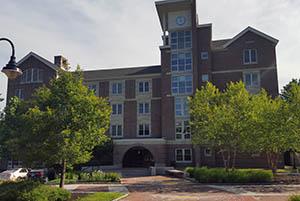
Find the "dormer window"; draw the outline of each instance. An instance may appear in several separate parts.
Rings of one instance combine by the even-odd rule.
[[[255,49],[246,49],[245,51],[244,49],[244,54],[243,58],[244,60],[244,64],[257,64],[257,50]]]

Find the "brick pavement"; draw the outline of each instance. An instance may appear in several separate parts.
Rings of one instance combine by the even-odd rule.
[[[212,185],[204,185],[181,179],[159,176],[153,177],[142,177],[130,178],[122,179],[122,184],[126,186],[130,193],[128,197],[122,200],[125,201],[258,201],[288,201],[288,193],[297,192],[300,188],[300,186],[295,186],[294,191],[289,188],[289,192],[285,193],[282,191],[278,193],[279,186],[276,186],[275,191],[277,192],[271,192],[270,187],[266,187],[268,192],[264,194],[262,189],[265,186],[258,186],[250,188],[251,187],[247,186],[246,191],[241,190],[242,187],[234,188],[237,192],[242,192],[236,194],[232,188],[228,192],[226,186],[221,186],[224,188],[216,188]],[[255,187],[258,191],[258,194],[256,196]],[[247,191],[251,188],[251,192]],[[283,196],[279,193],[284,193]],[[250,195],[246,194],[250,192]]]

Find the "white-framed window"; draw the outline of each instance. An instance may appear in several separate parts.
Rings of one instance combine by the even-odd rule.
[[[190,52],[175,52],[171,54],[171,68],[173,72],[187,72],[192,71],[192,53]]]
[[[23,89],[16,89],[15,94],[15,96],[22,100],[24,100],[24,93]]]
[[[192,162],[192,150],[190,149],[175,149],[175,154],[176,162]]]
[[[123,112],[123,104],[117,103],[119,104],[112,104],[112,115],[121,115]]]
[[[193,90],[192,79],[192,75],[184,75],[180,76],[172,76],[172,93],[175,94],[191,94]]]
[[[23,74],[21,76],[21,83],[39,83],[43,82],[43,69],[35,68],[31,68],[29,69],[23,70]]]
[[[257,58],[257,50],[255,49],[245,49],[243,55],[244,64],[254,64],[258,63]]]
[[[208,60],[208,52],[201,52],[201,60]]]
[[[260,77],[259,72],[244,72],[244,81],[246,88],[258,88],[260,85]]]
[[[97,89],[97,85],[95,84],[88,84],[88,88],[89,90],[94,92],[96,95]]]
[[[121,124],[113,124],[115,125],[111,125],[111,137],[117,138],[122,137],[123,137],[123,133],[122,126]]]
[[[204,151],[204,156],[207,157],[211,157],[212,156],[212,152],[210,148],[205,148]]]
[[[151,113],[150,112],[150,103],[148,102],[143,102],[138,104],[138,108],[139,114],[143,115]]]
[[[148,93],[150,90],[150,85],[149,81],[139,81],[138,84],[138,92],[141,93]]]
[[[146,123],[140,123],[138,126],[138,137],[150,137],[150,124]]]
[[[175,115],[179,117],[189,117],[189,112],[188,101],[187,97],[176,97],[175,100]]]
[[[173,50],[180,49],[184,49],[191,48],[192,46],[192,35],[191,31],[174,31],[176,32],[171,32],[171,36],[170,41],[171,39],[171,49]]]
[[[112,82],[111,88],[112,86],[111,90],[113,91],[111,91],[113,95],[121,95],[122,93],[122,82],[114,82],[113,84]]]
[[[188,120],[184,120],[186,121],[177,121],[176,124],[176,139],[179,140],[184,140],[191,139],[191,133],[190,124]]]
[[[202,77],[202,82],[208,82],[209,80],[209,75],[207,74],[203,74]]]

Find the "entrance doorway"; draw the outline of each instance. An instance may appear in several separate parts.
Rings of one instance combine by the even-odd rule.
[[[142,147],[133,147],[126,152],[123,159],[123,167],[126,168],[133,168],[131,167],[138,168],[147,168],[151,166],[154,166],[154,158],[150,151]]]

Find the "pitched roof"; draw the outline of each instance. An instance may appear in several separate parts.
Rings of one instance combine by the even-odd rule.
[[[226,48],[238,39],[248,32],[251,32],[260,36],[270,41],[275,44],[276,44],[280,41],[260,31],[249,26],[241,32],[229,41],[228,42],[224,44],[224,48]]]
[[[46,65],[54,70],[58,70],[59,68],[59,67],[46,59],[33,52],[31,52],[29,53],[19,61],[18,61],[17,65],[19,65],[25,61],[31,56],[35,57],[37,59],[43,63],[46,64]]]
[[[109,69],[97,70],[83,71],[84,79],[87,80],[107,79],[123,77],[134,76],[144,75],[159,74],[161,73],[161,67],[160,65],[156,65],[154,66],[132,67],[124,68],[115,68]]]
[[[220,40],[215,40],[211,42],[211,47],[212,51],[216,50],[220,50],[224,49],[224,44],[225,44],[232,40],[233,39],[224,39]]]

